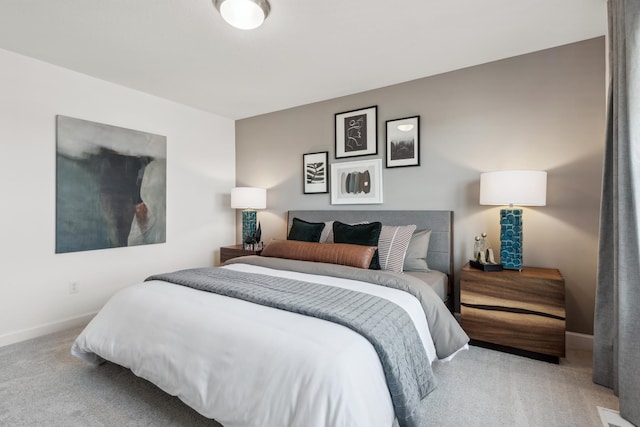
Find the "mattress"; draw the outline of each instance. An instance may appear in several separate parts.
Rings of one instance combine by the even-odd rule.
[[[408,271],[403,273],[414,277],[419,279],[424,282],[427,286],[431,287],[442,301],[446,302],[447,298],[448,286],[448,276],[440,271],[432,270],[428,272]]]

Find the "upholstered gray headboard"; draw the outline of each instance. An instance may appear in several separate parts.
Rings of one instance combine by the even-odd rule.
[[[376,210],[319,210],[315,211],[307,210],[294,210],[288,212],[288,231],[295,217],[311,222],[320,222],[336,220],[346,223],[352,223],[360,221],[378,221],[385,225],[403,225],[416,224],[417,230],[432,229],[427,258],[427,262],[430,268],[441,271],[449,276],[449,294],[452,295],[453,273],[453,211],[422,211],[412,210],[408,211]]]

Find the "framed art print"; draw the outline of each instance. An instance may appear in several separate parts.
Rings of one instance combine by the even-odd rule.
[[[335,114],[335,158],[341,158],[361,156],[377,154],[377,106],[373,106],[367,108],[340,113]]]
[[[162,243],[166,242],[166,188],[167,140],[165,136],[65,116],[56,115],[56,253],[63,253]]]
[[[386,122],[386,168],[413,166],[419,166],[419,116],[398,119],[390,120]]]
[[[329,189],[328,184],[328,151],[323,152],[309,153],[303,155],[303,177],[304,175],[303,190],[304,194],[328,193]]]
[[[331,204],[382,204],[383,198],[382,159],[373,159],[371,160],[337,163],[331,164]]]

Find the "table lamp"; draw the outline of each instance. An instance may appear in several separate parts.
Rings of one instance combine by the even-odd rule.
[[[262,209],[266,208],[266,189],[262,188],[246,187],[237,187],[231,189],[231,208],[238,209],[242,209],[242,244],[246,242],[247,237],[253,238],[256,232],[257,213],[255,209]]]
[[[519,170],[510,170],[482,173],[480,177],[480,205],[509,205],[508,209],[500,209],[500,238],[501,242],[500,255],[502,265],[504,269],[522,270],[522,244],[523,234],[522,209],[513,209],[514,205],[521,206],[546,206],[546,189],[547,173],[543,171]]]

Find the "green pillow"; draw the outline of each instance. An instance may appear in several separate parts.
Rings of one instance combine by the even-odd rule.
[[[365,224],[349,225],[335,220],[333,224],[334,243],[345,243],[368,246],[373,246],[377,247],[382,226],[381,222],[374,222]],[[380,270],[378,250],[376,250],[372,259],[369,269]]]
[[[325,226],[325,222],[317,223],[313,223],[302,220],[298,218],[294,218],[292,222],[292,226],[289,232],[287,239],[292,240],[311,242],[319,242],[321,234]]]

